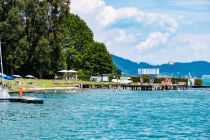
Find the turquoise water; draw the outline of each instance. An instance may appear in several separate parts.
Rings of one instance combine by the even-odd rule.
[[[60,139],[60,140],[67,139],[105,139],[152,139],[150,138],[159,139],[210,139],[210,91],[204,90],[174,91],[156,91],[152,92],[132,91],[122,91],[114,92],[110,90],[88,90],[81,93],[75,94],[60,93],[38,94],[36,96],[43,98],[45,102],[43,105],[26,104],[18,103],[0,103],[0,139],[5,140],[33,140],[41,139],[45,140]],[[31,94],[30,96],[35,96]]]
[[[208,86],[210,86],[210,79],[202,79],[203,83],[203,85]]]

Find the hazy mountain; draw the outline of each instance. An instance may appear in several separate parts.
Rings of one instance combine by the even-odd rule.
[[[172,65],[165,64],[159,65],[151,65],[147,63],[143,62],[139,63],[133,62],[129,60],[113,55],[112,54],[112,58],[117,68],[121,69],[124,74],[127,75],[138,75],[138,68],[160,68],[160,72],[163,74],[167,74],[170,75],[172,74],[176,76],[184,76],[188,74],[190,72],[192,76],[197,77],[199,77],[206,74],[209,75],[210,75],[210,63],[205,61],[197,61],[189,63],[175,63]]]

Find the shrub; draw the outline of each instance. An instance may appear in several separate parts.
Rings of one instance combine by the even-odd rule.
[[[202,86],[203,84],[202,85],[202,80],[200,79],[196,79],[195,81],[195,85],[198,86]]]

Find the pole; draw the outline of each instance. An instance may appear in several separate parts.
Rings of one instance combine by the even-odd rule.
[[[0,56],[1,66],[2,80],[2,84],[4,87],[4,83],[3,74],[4,74],[3,71],[3,67],[2,54],[1,42],[1,38],[0,40]]]

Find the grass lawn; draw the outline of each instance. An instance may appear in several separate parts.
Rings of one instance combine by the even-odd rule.
[[[20,85],[17,84],[19,80],[22,83],[22,85],[21,83],[23,89],[33,88],[36,87],[43,88],[60,87],[73,87],[78,84],[108,84],[115,84],[111,82],[97,82],[83,81],[77,80],[79,81],[71,80],[57,80],[53,82],[53,80],[45,79],[17,79],[13,80],[6,80],[7,85],[9,86],[9,90],[11,91],[15,91],[19,90],[20,86]]]

